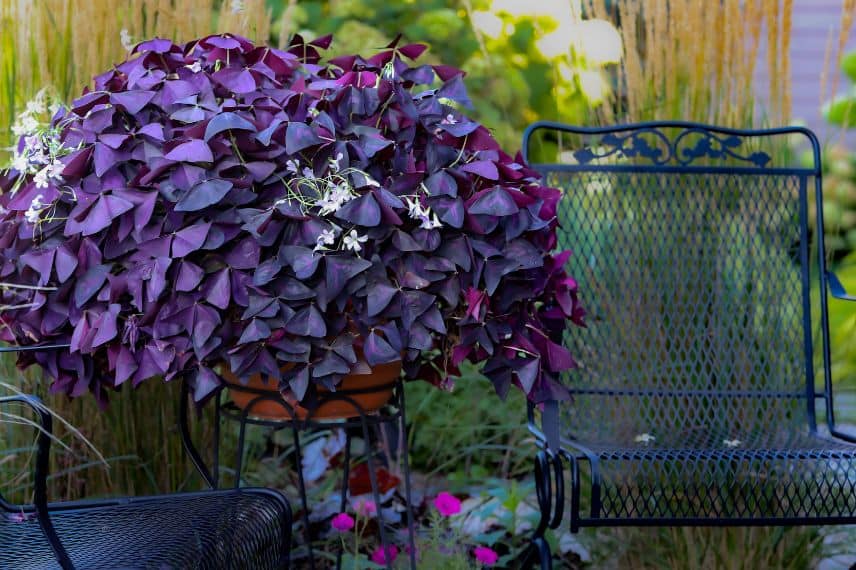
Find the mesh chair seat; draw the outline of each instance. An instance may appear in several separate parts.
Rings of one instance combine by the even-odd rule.
[[[242,489],[128,499],[82,505],[62,504],[51,505],[51,519],[75,567],[81,570],[130,568],[139,569],[216,569],[239,568],[266,569],[287,567],[289,546],[284,537],[291,535],[282,526],[288,518],[288,505],[279,493],[264,489]],[[59,566],[35,516],[0,511],[0,567],[20,570],[53,569]]]
[[[549,159],[531,165],[545,175],[547,185],[564,190],[558,205],[558,249],[571,249],[568,271],[578,282],[581,301],[588,311],[586,328],[572,327],[564,340],[579,365],[564,378],[574,400],[545,407],[541,429],[533,426],[557,470],[562,455],[572,462],[571,526],[707,524],[792,524],[856,522],[856,442],[834,424],[826,297],[827,274],[823,257],[812,253],[812,237],[822,253],[822,218],[813,237],[808,227],[809,200],[820,199],[819,146],[806,130],[736,131],[686,123],[653,123],[594,130],[541,122],[527,130],[524,153],[532,161],[532,135],[537,129],[547,134],[539,151]],[[543,520],[535,539],[541,541],[545,524],[558,525],[561,511],[550,504],[554,485],[561,501],[561,486],[544,464],[537,467]],[[814,153],[814,165],[782,165],[793,153],[774,152],[776,137],[787,147],[789,136],[807,139]],[[824,404],[827,431],[818,431],[815,404]],[[812,292],[812,281],[819,282],[821,295]],[[816,370],[823,370],[822,384],[815,379]]]
[[[847,519],[856,514],[856,447],[807,430],[789,432],[778,430],[748,432],[704,426],[672,431],[638,432],[620,425],[615,436],[595,440],[563,439],[563,446],[576,461],[588,461],[598,482],[592,493],[590,518],[602,521],[666,520],[702,523],[748,520],[774,520]]]

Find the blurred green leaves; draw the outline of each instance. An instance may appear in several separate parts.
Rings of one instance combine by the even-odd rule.
[[[565,3],[525,3],[496,0],[405,0],[398,2],[379,0],[337,0],[328,2],[300,1],[294,5],[290,20],[293,30],[308,37],[332,33],[335,37],[331,50],[335,53],[361,53],[369,55],[402,32],[408,42],[427,43],[431,48],[423,59],[426,63],[441,63],[461,68],[468,73],[465,80],[475,107],[474,118],[491,128],[502,146],[509,149],[519,148],[522,131],[532,121],[539,119],[581,123],[591,108],[600,102],[609,86],[604,70],[611,62],[591,51],[603,52],[602,34],[593,34],[590,41],[579,41],[581,27],[573,14],[580,14],[579,0],[569,0]],[[276,23],[285,9],[281,2],[269,2]],[[601,32],[608,22],[597,22]]]
[[[849,93],[835,98],[826,105],[823,110],[825,118],[832,124],[846,128],[856,127],[856,50],[843,56],[841,60],[841,69],[852,83]]]

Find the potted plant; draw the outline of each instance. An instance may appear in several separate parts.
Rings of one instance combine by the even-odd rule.
[[[241,384],[260,374],[300,402],[341,386],[344,379],[362,386],[371,368],[387,379],[397,377],[402,366],[407,377],[445,385],[463,360],[480,363],[502,397],[515,384],[534,401],[565,396],[558,374],[574,364],[560,337],[568,322],[583,324],[575,284],[562,267],[568,253],[555,255],[558,190],[542,186],[538,174],[501,150],[489,131],[458,110],[469,104],[460,71],[443,65],[409,66],[425,46],[392,44],[373,57],[346,56],[323,62],[319,52],[330,44],[329,36],[307,43],[297,35],[287,51],[255,44],[227,33],[178,45],[160,38],[138,44],[130,59],[105,72],[67,108],[58,110],[47,127],[24,129],[10,168],[0,180],[0,281],[16,286],[3,288],[2,340],[23,345],[69,343],[69,351],[22,352],[19,365],[39,364],[52,379],[51,390],[78,397],[89,390],[104,404],[110,390],[156,378],[186,377],[201,402],[223,385],[222,375]]]

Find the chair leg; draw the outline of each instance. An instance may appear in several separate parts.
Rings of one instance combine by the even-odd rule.
[[[544,536],[537,538],[534,542],[534,547],[537,548],[541,570],[552,570],[552,557],[549,545]]]
[[[554,529],[560,527],[563,512],[564,490],[561,458],[547,449],[538,452],[535,459],[534,477],[540,514],[540,519],[532,534],[531,545],[526,554],[523,563],[524,568],[533,567],[536,554],[542,569],[552,569],[552,557],[549,545],[545,537],[545,533],[548,528]]]

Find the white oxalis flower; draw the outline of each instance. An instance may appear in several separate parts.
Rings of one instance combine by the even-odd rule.
[[[362,243],[364,243],[368,240],[368,236],[359,236],[356,230],[351,230],[350,233],[343,238],[343,243],[345,248],[353,251],[358,252],[362,250]]]
[[[425,217],[421,218],[421,222],[420,227],[428,230],[442,227],[442,224],[439,220],[435,213],[430,218],[426,215]]]
[[[28,157],[26,153],[15,153],[12,160],[11,164],[11,168],[19,172],[20,173],[24,173],[28,172],[30,167]]]
[[[330,229],[326,230],[323,230],[320,235],[316,239],[316,245],[314,249],[316,251],[323,250],[327,249],[327,246],[332,245],[335,241],[337,235],[335,229]]]
[[[123,28],[120,32],[120,40],[121,44],[126,51],[130,52],[134,47],[132,38],[128,30]]]
[[[442,227],[442,224],[435,213],[432,212],[429,206],[422,206],[419,200],[405,197],[405,201],[408,207],[408,215],[413,219],[420,220],[420,227],[424,229],[433,229]]]
[[[345,184],[340,184],[336,185],[329,185],[322,196],[316,203],[320,210],[320,215],[326,215],[338,211],[344,203],[354,198],[349,187]]]
[[[46,166],[40,170],[35,175],[33,180],[35,184],[36,188],[47,188],[49,184],[49,178],[50,166]]]
[[[40,219],[41,213],[48,205],[41,201],[45,198],[42,194],[38,194],[32,201],[29,208],[25,213],[25,219],[32,224],[36,224]]]
[[[13,134],[18,137],[28,135],[34,132],[38,129],[39,124],[37,119],[31,115],[26,113],[19,116],[18,120],[12,127]]]

